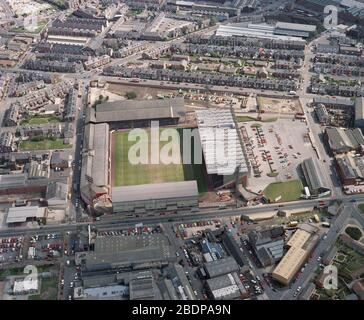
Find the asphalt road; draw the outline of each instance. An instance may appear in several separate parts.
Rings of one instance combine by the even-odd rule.
[[[322,163],[322,177],[327,186],[332,190],[332,196],[338,196],[342,195],[341,185],[338,181],[338,177],[334,168],[333,161],[325,148],[325,144],[323,140],[322,127],[315,120],[314,111],[308,108],[308,105],[316,95],[308,94],[307,91],[310,84],[312,73],[309,71],[312,64],[311,60],[314,56],[312,49],[315,44],[321,39],[321,37],[314,40],[307,45],[305,51],[305,58],[301,72],[302,76],[301,89],[297,93],[300,99],[302,107],[306,116],[309,129],[315,141],[313,143],[316,147],[319,157],[319,162]]]
[[[72,184],[72,197],[70,201],[69,220],[74,221],[78,221],[82,217],[81,210],[81,206],[78,204],[79,200],[78,194],[79,189],[81,173],[82,159],[82,154],[84,131],[84,120],[83,116],[86,110],[87,104],[87,97],[86,92],[87,82],[80,80],[79,83],[79,90],[84,93],[78,101],[78,106],[80,110],[77,109],[77,113],[75,123],[76,129],[75,144],[74,161],[75,165],[73,169]],[[74,188],[76,185],[76,189]]]
[[[200,220],[234,216],[245,214],[258,214],[272,212],[279,209],[283,210],[304,209],[311,205],[313,207],[319,204],[319,200],[307,200],[284,204],[285,205],[279,204],[265,205],[247,208],[243,208],[223,210],[200,211],[199,213],[181,213],[174,216],[154,216],[139,218],[126,218],[125,216],[116,214],[116,215],[105,216],[105,218],[91,223],[86,222],[70,223],[53,226],[44,226],[37,228],[10,228],[0,231],[0,236],[5,236],[46,233],[65,231],[75,231],[79,228],[83,228],[90,224],[91,225],[96,228],[117,228],[133,226],[138,223],[143,222],[144,224],[149,226],[167,222],[192,222]],[[354,200],[364,202],[364,195],[352,195],[344,198],[330,199],[325,199],[326,203],[330,200],[339,200],[345,203],[349,203]]]
[[[170,241],[170,243],[174,251],[178,253],[178,257],[176,256],[177,261],[183,260],[184,264],[184,270],[188,272],[188,275],[191,281],[190,284],[193,290],[197,292],[197,298],[200,300],[204,299],[201,291],[202,287],[202,282],[194,276],[196,272],[196,267],[189,266],[188,262],[181,247],[185,245],[185,242],[181,238],[176,236],[172,229],[173,223],[164,223],[163,228],[164,232]]]

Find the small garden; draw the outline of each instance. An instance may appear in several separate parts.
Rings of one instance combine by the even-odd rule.
[[[345,233],[349,235],[352,239],[358,241],[362,237],[362,233],[360,229],[358,227],[350,226],[345,229]]]

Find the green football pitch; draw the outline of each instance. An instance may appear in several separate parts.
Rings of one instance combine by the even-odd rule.
[[[201,193],[207,190],[203,171],[204,169],[202,164],[193,164],[185,165],[181,163],[181,152],[175,153],[175,163],[167,164],[151,164],[151,146],[156,144],[148,130],[148,140],[142,142],[138,141],[129,141],[129,131],[117,131],[113,133],[112,144],[112,168],[113,186],[125,186],[145,184],[197,180],[199,191]],[[145,148],[148,159],[146,164],[142,163],[134,164],[129,158],[129,153],[136,154],[131,150],[136,143]],[[159,150],[162,150],[165,145],[171,143],[171,140],[167,141],[159,141]],[[181,151],[181,146],[179,140],[172,146]],[[136,156],[140,156],[139,151]]]

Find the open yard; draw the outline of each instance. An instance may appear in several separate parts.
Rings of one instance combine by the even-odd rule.
[[[41,287],[40,294],[33,295],[29,296],[29,300],[57,300],[58,288],[58,278],[54,276],[54,277],[49,278],[45,278],[41,280]]]
[[[44,138],[40,140],[25,140],[20,143],[20,150],[48,150],[63,149],[67,149],[72,147],[72,145],[70,144],[64,144],[64,140],[59,138],[56,139]]]
[[[265,196],[272,202],[275,202],[277,198],[277,202],[283,202],[294,201],[299,199],[302,192],[303,186],[301,181],[299,180],[292,180],[292,181],[273,183],[267,186],[267,187],[264,191]]]
[[[60,121],[61,120],[57,117],[52,116],[50,117],[31,117],[22,121],[22,125],[28,124],[32,125],[36,125],[52,123],[59,123]]]
[[[360,212],[364,214],[364,204],[360,204],[359,203],[358,208],[360,211]]]
[[[256,118],[249,116],[237,116],[236,118],[238,123],[243,122],[256,121]]]
[[[33,27],[29,29],[25,28],[21,26],[17,27],[12,27],[14,28],[10,29],[10,32],[20,33],[24,33],[37,34],[41,32],[46,25],[48,23],[45,21],[39,21],[37,25],[38,26]]]
[[[0,281],[6,280],[5,279],[6,277],[11,276],[22,275],[24,270],[24,268],[7,268],[9,269],[4,269],[0,270]]]
[[[156,145],[159,141],[154,141],[151,137],[150,131],[147,131],[148,135],[148,139],[144,141],[128,141],[129,132],[119,131],[113,135],[112,166],[113,186],[124,186],[146,184],[153,183],[172,182],[197,180],[200,193],[205,192],[207,188],[204,177],[202,164],[194,164],[186,165],[182,164],[180,150],[182,147],[179,138],[174,147],[176,151],[173,155],[173,163],[167,164],[162,161],[158,164],[151,164],[151,146]],[[141,148],[146,150],[147,161],[143,163],[134,163],[130,160],[129,153],[134,149],[131,149],[137,142]],[[171,144],[171,140],[159,142],[159,150],[163,150],[163,147]],[[140,152],[136,155],[140,156]]]
[[[300,166],[304,159],[313,158],[318,158],[307,135],[307,127],[306,123],[293,119],[281,118],[278,120],[270,123],[262,122],[248,122],[240,126],[246,150],[247,156],[251,163],[254,174],[248,181],[248,188],[254,192],[259,193],[272,183],[291,181],[301,179],[301,174]]]
[[[299,112],[302,112],[302,107],[299,100],[297,99],[291,98],[285,99],[281,99],[270,97],[262,96],[258,96],[257,99],[257,104],[260,110],[264,111],[266,113],[290,114],[294,115]]]

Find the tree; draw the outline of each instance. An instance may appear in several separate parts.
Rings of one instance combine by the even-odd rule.
[[[218,19],[216,17],[212,17],[210,20],[210,26],[214,26],[218,23]]]
[[[359,240],[362,236],[362,233],[359,228],[355,227],[347,227],[345,230],[345,231],[351,238],[355,240]]]
[[[136,98],[137,96],[137,94],[133,91],[129,91],[131,92],[127,92],[125,95],[125,96],[128,100],[132,100]]]

